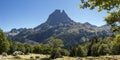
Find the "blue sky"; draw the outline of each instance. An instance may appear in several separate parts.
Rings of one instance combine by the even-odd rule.
[[[77,22],[83,23],[88,22],[94,25],[100,26],[105,24],[104,17],[105,16],[107,15],[105,11],[99,12],[98,13],[96,9],[94,10],[85,9],[83,10],[84,9],[79,9],[78,6],[80,4],[80,0],[73,0],[75,1],[71,0],[0,0],[0,28],[4,30],[5,31],[9,31],[13,28],[33,28],[41,24],[42,23],[44,23],[47,19],[49,15],[50,14],[56,9],[58,9],[65,10],[69,17],[73,20]]]

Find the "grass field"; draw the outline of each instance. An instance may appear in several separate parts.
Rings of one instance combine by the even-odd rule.
[[[43,55],[43,54],[29,54],[29,55],[18,55],[18,56],[11,56],[11,55],[9,55],[5,57],[5,56],[4,57],[0,55],[0,60],[32,60],[32,59],[30,59],[31,57],[34,58],[34,60],[51,60],[49,59],[49,55]],[[82,57],[82,60],[120,60],[120,55],[100,56],[99,57],[90,57],[90,56],[89,57]],[[54,60],[79,60],[80,57],[68,57],[68,56],[64,56],[63,58],[57,58],[57,59],[54,59]],[[38,59],[35,58],[37,57]],[[53,59],[52,60],[53,60]]]

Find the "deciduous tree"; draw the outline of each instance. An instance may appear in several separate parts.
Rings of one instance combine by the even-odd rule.
[[[100,11],[105,10],[108,12],[108,16],[105,17],[105,21],[110,25],[112,26],[111,30],[114,31],[119,31],[120,27],[120,0],[81,0],[82,5],[81,3],[80,6],[80,8],[84,8],[82,9],[86,8],[90,8],[91,10],[97,8],[98,8],[98,12],[102,12]]]
[[[1,29],[0,30],[0,54],[4,52],[8,52],[9,48],[9,42],[7,40],[5,35]]]

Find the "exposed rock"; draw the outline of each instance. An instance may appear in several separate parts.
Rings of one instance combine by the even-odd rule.
[[[74,45],[88,41],[94,37],[96,36],[99,37],[111,36],[112,34],[112,32],[110,32],[110,27],[107,25],[103,25],[105,26],[98,27],[87,22],[88,23],[77,23],[70,19],[64,10],[61,12],[60,10],[56,10],[51,14],[50,14],[46,22],[32,29],[14,29],[7,33],[7,37],[10,39],[15,40],[13,41],[18,41],[23,43],[26,42],[30,43],[33,42],[46,43],[46,42],[49,38],[55,36],[53,37],[61,38],[63,41],[66,47],[67,46]]]

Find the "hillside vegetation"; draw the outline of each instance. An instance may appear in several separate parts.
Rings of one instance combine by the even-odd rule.
[[[51,55],[49,57],[50,59],[63,58],[63,56],[79,57],[93,56],[98,57],[96,56],[111,55],[119,55],[120,53],[120,35],[118,34],[114,36],[108,37],[99,38],[95,37],[91,40],[88,42],[75,46],[67,47],[68,48],[63,48],[64,46],[63,41],[61,39],[53,37],[51,38],[47,41],[49,43],[43,44],[37,44],[35,45],[20,43],[12,41],[8,40],[10,41],[7,40],[3,32],[1,31],[3,30],[0,30],[1,36],[0,34],[1,39],[0,42],[1,40],[1,45],[0,49],[3,49],[1,50],[0,51],[2,55],[7,55],[7,54],[11,55],[13,55],[15,57],[19,55],[26,55],[31,53],[42,54],[47,54]],[[6,54],[4,53],[8,53]]]

